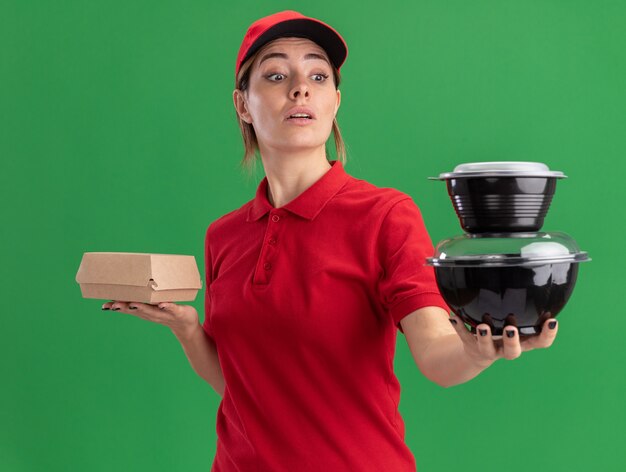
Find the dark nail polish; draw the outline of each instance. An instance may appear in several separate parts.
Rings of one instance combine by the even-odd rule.
[[[485,329],[479,329],[480,336],[486,336],[487,334],[487,330]]]
[[[101,309],[104,311],[109,310],[111,309],[109,308],[102,307]]]
[[[450,318],[450,322],[454,325],[458,324],[457,323],[457,320],[455,319]]]
[[[510,338],[514,337],[515,333],[515,331],[513,330],[506,330],[506,334],[508,338]]]
[[[554,329],[556,327],[557,323],[556,321],[550,321],[548,325],[550,329]]]
[[[135,306],[129,306],[129,309],[134,310],[138,308]]]
[[[119,308],[114,308],[111,310],[115,311],[119,311],[121,309]]]

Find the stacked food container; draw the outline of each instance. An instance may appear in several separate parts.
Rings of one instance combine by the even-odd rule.
[[[557,179],[567,178],[562,172],[550,170],[545,164],[533,162],[482,162],[458,165],[453,171],[430,179],[445,180],[450,198],[465,234],[438,242],[433,257],[427,259],[427,264],[434,266],[436,278],[441,294],[454,313],[462,319],[475,335],[477,324],[489,324],[494,338],[501,338],[505,326],[516,326],[521,336],[537,335],[546,319],[554,317],[562,310],[572,293],[578,275],[578,263],[590,260],[586,252],[580,251],[574,239],[562,232],[542,232],[541,229],[555,191]]]

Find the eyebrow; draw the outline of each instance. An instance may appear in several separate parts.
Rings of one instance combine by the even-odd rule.
[[[274,57],[279,58],[288,59],[287,54],[278,52],[273,52],[275,53],[270,53],[266,55],[260,60],[259,65],[267,59],[274,58]],[[330,65],[329,61],[322,55],[315,53],[309,53],[304,56],[304,60],[320,59],[326,62]]]

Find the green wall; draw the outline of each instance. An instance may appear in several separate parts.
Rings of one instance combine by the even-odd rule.
[[[2,321],[0,411],[0,469],[8,471],[177,471],[208,470],[215,451],[215,420],[220,397],[192,371],[179,344],[167,328],[128,315],[100,311],[101,301],[83,299],[74,279],[83,251],[110,251],[194,254],[203,270],[203,237],[209,222],[252,199],[263,169],[251,180],[238,167],[243,151],[231,98],[236,54],[247,26],[257,18],[288,8],[322,19],[337,28],[349,44],[349,57],[342,71],[342,104],[338,118],[348,149],[347,172],[378,185],[395,187],[411,195],[421,208],[433,242],[462,232],[442,183],[426,180],[463,162],[498,160],[541,161],[569,176],[560,182],[543,230],[568,232],[594,260],[582,266],[576,291],[560,316],[560,333],[551,349],[530,352],[513,361],[501,360],[471,382],[445,390],[425,379],[414,365],[404,338],[399,336],[395,370],[403,386],[401,410],[419,471],[625,470],[626,455],[623,443],[626,432],[624,365],[626,361],[620,297],[624,295],[623,253],[616,252],[625,232],[622,186],[625,177],[626,125],[626,1],[519,0],[377,2],[185,1],[49,1],[5,0],[0,3],[0,138],[2,210]],[[193,304],[202,314],[203,300],[200,295]]]

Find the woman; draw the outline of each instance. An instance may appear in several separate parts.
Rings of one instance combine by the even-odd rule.
[[[493,341],[488,325],[479,325],[476,339],[450,311],[438,292],[432,268],[423,263],[434,250],[417,206],[409,196],[395,189],[379,188],[344,172],[345,153],[335,116],[340,106],[339,71],[348,53],[344,40],[328,25],[290,10],[260,19],[249,27],[238,55],[233,99],[246,149],[244,161],[248,166],[258,149],[265,175],[253,200],[213,222],[206,231],[206,315],[202,326],[193,307],[165,302],[155,306],[132,302],[108,302],[105,306],[169,326],[180,341],[193,368],[223,397],[217,416],[218,443],[213,471],[416,471],[415,461],[404,441],[404,423],[398,411],[400,386],[392,370],[397,328],[403,333],[419,370],[430,379],[445,388],[472,379],[499,358],[514,359],[525,350],[550,346],[556,335],[556,320],[548,320],[541,335],[521,342],[515,327],[509,326],[502,341]],[[329,162],[324,147],[333,130],[339,160]]]

